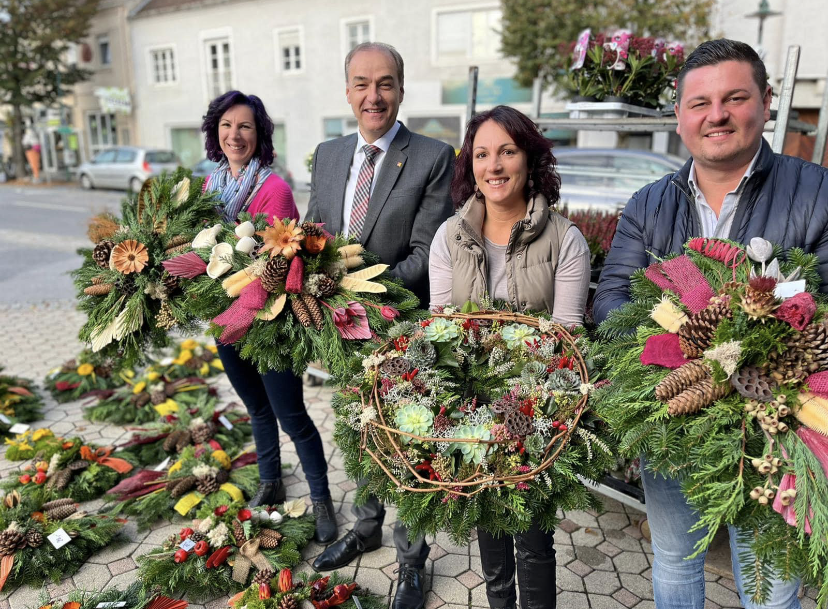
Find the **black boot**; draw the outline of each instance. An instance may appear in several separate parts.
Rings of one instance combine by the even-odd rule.
[[[286,498],[286,491],[281,478],[273,482],[260,483],[257,491],[248,503],[248,507],[252,508],[260,506],[273,506],[284,502]]]
[[[325,545],[331,544],[337,538],[338,530],[334,508],[331,497],[323,501],[313,502],[313,510],[316,524],[315,541],[320,544]]]
[[[425,601],[425,595],[422,568],[411,565],[401,564],[397,570],[398,576],[398,584],[396,594],[391,609],[423,609]]]
[[[312,566],[316,571],[326,571],[338,569],[346,565],[358,556],[365,552],[369,552],[378,549],[381,545],[382,529],[378,528],[371,537],[364,539],[351,529],[343,538],[329,546],[324,552],[317,557]]]

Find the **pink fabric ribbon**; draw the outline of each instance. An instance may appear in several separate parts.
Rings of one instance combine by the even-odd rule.
[[[652,264],[645,270],[645,276],[663,290],[668,290],[676,294],[680,299],[693,313],[697,313],[707,307],[711,298],[715,295],[703,274],[685,254],[664,262]]]
[[[688,362],[680,348],[678,335],[673,333],[667,333],[659,335],[655,335],[648,338],[640,358],[642,365],[655,365],[672,369],[676,369]]]
[[[214,318],[211,322],[225,327],[220,338],[220,342],[227,345],[232,344],[242,338],[255,319],[256,314],[265,306],[269,293],[261,286],[261,281],[257,279],[241,290],[239,297],[225,312]]]

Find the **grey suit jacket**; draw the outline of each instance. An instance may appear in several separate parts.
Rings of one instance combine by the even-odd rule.
[[[374,177],[375,185],[369,203],[361,238],[364,247],[378,255],[384,263],[389,264],[391,274],[397,277],[420,298],[421,306],[427,307],[429,300],[428,271],[429,248],[437,229],[453,212],[449,189],[454,167],[454,150],[445,143],[412,133],[402,124],[384,158],[379,174]],[[346,186],[358,136],[354,134],[319,144],[314,154],[310,198],[306,219],[325,223],[325,229],[334,234],[344,230],[343,207]]]

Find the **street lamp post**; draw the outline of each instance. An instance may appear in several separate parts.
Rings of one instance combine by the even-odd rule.
[[[758,10],[755,12],[745,15],[748,18],[756,18],[759,20],[758,37],[757,45],[760,49],[762,45],[764,20],[769,17],[779,16],[783,13],[771,10],[769,4],[769,0],[760,0]]]

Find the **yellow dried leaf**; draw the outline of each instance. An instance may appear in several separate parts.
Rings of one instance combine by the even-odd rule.
[[[222,286],[230,297],[235,297],[239,296],[242,289],[254,281],[256,277],[252,272],[251,267],[247,267],[231,275],[222,282]]]
[[[256,314],[256,318],[265,321],[269,321],[274,319],[281,313],[285,306],[287,298],[287,294],[281,294],[274,302],[268,310],[263,310]]]
[[[384,285],[362,279],[358,279],[354,278],[350,275],[345,275],[339,284],[345,289],[354,292],[377,293],[385,293],[387,290]]]
[[[388,269],[390,265],[384,264],[377,264],[353,273],[349,273],[348,276],[355,279],[369,280],[380,275]]]

